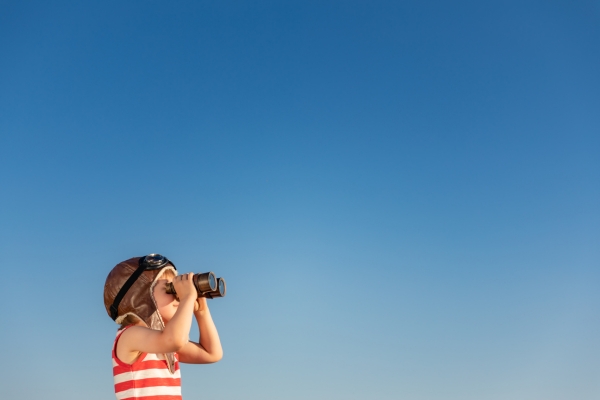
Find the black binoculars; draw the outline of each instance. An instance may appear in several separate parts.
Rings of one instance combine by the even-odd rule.
[[[216,278],[215,274],[212,272],[201,273],[193,275],[193,282],[199,297],[203,297],[211,299],[219,297],[224,297],[226,293],[226,284],[224,278]],[[166,292],[169,294],[177,295],[173,283],[169,282],[166,286]]]

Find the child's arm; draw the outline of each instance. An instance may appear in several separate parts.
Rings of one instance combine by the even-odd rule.
[[[177,276],[173,282],[174,286],[180,301],[176,311],[171,319],[167,324],[163,331],[154,330],[143,326],[133,326],[125,331],[119,339],[117,347],[118,357],[125,362],[132,362],[136,359],[140,352],[144,353],[167,353],[180,351],[188,342],[189,332],[191,327],[192,317],[195,302],[197,295],[192,279],[193,273]]]
[[[198,343],[190,341],[181,349],[178,352],[180,362],[194,364],[200,364],[213,363],[222,359],[223,352],[218,333],[208,308],[206,298],[197,298],[198,307],[194,312],[198,325],[200,336]]]

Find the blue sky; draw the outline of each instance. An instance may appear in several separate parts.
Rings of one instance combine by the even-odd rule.
[[[0,386],[11,398],[112,399],[110,349],[116,328],[103,309],[102,289],[107,272],[120,260],[157,251],[173,260],[181,271],[214,271],[228,280],[228,297],[209,303],[224,345],[225,357],[218,365],[183,367],[184,398],[245,399],[596,399],[600,396],[599,295],[600,185],[600,4],[596,2],[261,2],[0,2],[0,135],[1,157],[0,238],[5,284],[0,296],[2,312]]]

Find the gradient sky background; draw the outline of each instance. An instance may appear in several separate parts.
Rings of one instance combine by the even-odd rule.
[[[304,1],[296,2],[169,2],[147,1],[56,2],[0,1],[0,138],[1,158],[0,241],[3,268],[0,385],[3,397],[14,399],[114,399],[110,355],[116,327],[103,309],[102,292],[106,274],[120,260],[155,252],[169,256],[181,271],[214,271],[228,280],[228,296],[209,303],[225,349],[225,359],[212,366],[183,366],[183,391],[185,399],[408,399],[413,400],[600,399],[600,5],[598,1],[431,2]]]

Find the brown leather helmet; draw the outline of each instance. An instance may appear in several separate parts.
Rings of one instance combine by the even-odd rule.
[[[159,312],[153,294],[154,286],[166,270],[171,270],[177,275],[176,269],[173,263],[166,258],[158,254],[151,254],[144,257],[135,257],[119,263],[109,273],[104,286],[104,305],[109,316],[119,325],[127,315],[133,315],[145,323],[148,328],[159,330],[163,330],[165,325]],[[172,353],[166,355],[171,373],[173,370],[174,357]]]
[[[173,263],[166,258],[158,254],[151,254],[144,257],[136,257],[119,263],[109,273],[104,286],[104,303],[108,314],[115,322],[120,323],[129,314],[135,316],[144,322],[150,328],[162,330],[165,326],[157,310],[157,306],[153,294],[154,286],[159,278],[163,275],[166,270],[171,270],[177,275],[176,269]]]

